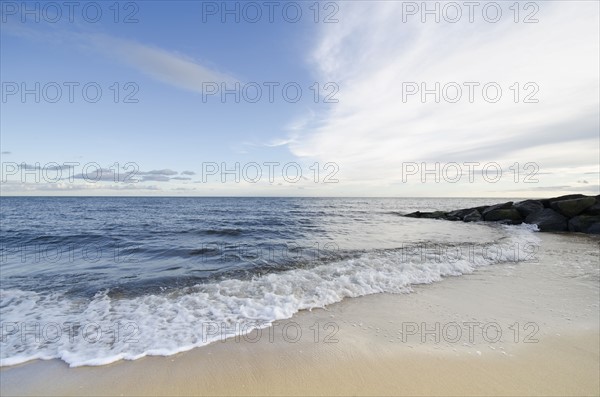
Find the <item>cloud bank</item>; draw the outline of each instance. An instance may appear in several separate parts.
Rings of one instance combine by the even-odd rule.
[[[330,81],[339,83],[338,103],[324,113],[317,114],[302,131],[294,130],[295,138],[288,147],[297,156],[338,162],[345,178],[366,185],[388,186],[399,180],[402,163],[409,161],[442,162],[495,161],[507,166],[515,162],[536,162],[542,170],[552,173],[587,172],[598,169],[599,151],[599,4],[595,2],[539,2],[538,23],[515,23],[508,4],[503,4],[503,17],[496,23],[486,22],[476,10],[473,24],[464,14],[458,23],[436,22],[429,15],[425,24],[418,14],[402,22],[405,2],[346,2],[340,9],[339,23],[325,25],[309,59],[320,81]],[[454,104],[442,97],[438,104],[432,94],[426,96],[424,104],[420,95],[404,96],[410,82],[426,85],[427,90],[453,82],[463,87],[461,99]],[[495,82],[502,88],[502,97],[497,103],[488,103],[480,93],[483,84]],[[479,83],[471,103],[464,82]],[[525,97],[535,91],[535,86],[524,87],[529,81],[539,88],[531,98],[538,99],[537,103],[524,103]],[[515,103],[516,82],[520,83],[518,103]],[[447,98],[454,99],[456,92],[449,88]]]

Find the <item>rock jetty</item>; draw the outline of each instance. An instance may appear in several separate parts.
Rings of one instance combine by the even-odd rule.
[[[580,194],[573,194],[547,199],[526,200],[518,202],[507,202],[489,206],[483,206],[456,210],[447,212],[443,211],[425,212],[419,211],[403,215],[407,217],[455,221],[472,222],[484,221],[511,224],[519,224],[524,223],[537,225],[540,231],[547,232],[561,232],[566,231],[593,234],[600,234],[600,196],[588,196]]]

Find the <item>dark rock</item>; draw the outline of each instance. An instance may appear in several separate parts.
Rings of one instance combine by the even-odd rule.
[[[447,213],[443,211],[436,211],[432,212],[427,212],[421,213],[420,219],[421,218],[430,219],[446,219],[447,215]]]
[[[553,198],[539,200],[544,206],[546,208],[551,208],[551,204],[557,201],[561,201],[565,200],[581,198],[586,197],[588,197],[582,194],[569,194],[571,195],[566,195]]]
[[[489,206],[482,211],[482,214],[485,219],[486,214],[492,211],[499,210],[509,209],[512,208],[513,202],[507,202],[505,203],[498,204],[490,206]]]
[[[584,214],[595,215],[600,215],[600,199],[598,198],[596,198],[596,203],[584,211]]]
[[[525,222],[531,224],[536,224],[540,231],[563,231],[567,230],[567,218],[553,210],[548,208],[544,208],[544,209],[538,212],[531,214],[525,218]]]
[[[582,198],[572,199],[557,201],[551,203],[551,207],[563,215],[569,218],[573,217],[581,213],[588,208],[594,205],[596,201],[594,197],[584,197]]]
[[[458,218],[462,220],[465,219],[463,218],[477,209],[471,208],[466,208],[468,209],[463,209],[452,211],[448,213],[448,218]]]
[[[521,223],[522,219],[520,214],[517,210],[513,208],[507,209],[496,209],[489,211],[484,214],[484,221],[504,221],[512,223]]]
[[[407,217],[417,218],[430,219],[447,219],[447,213],[443,211],[426,212],[422,212],[418,211],[416,212],[411,213],[404,215]]]
[[[587,229],[587,233],[590,234],[600,234],[600,223],[595,223]]]
[[[600,215],[580,215],[576,216],[569,220],[568,225],[568,231],[585,233],[600,234]]]
[[[480,221],[482,220],[482,216],[478,210],[474,209],[471,212],[464,216],[463,221],[466,222],[473,222]]]
[[[536,212],[540,211],[544,209],[544,205],[540,201],[534,200],[526,200],[516,203],[512,206],[520,213],[520,215],[524,218]]]
[[[419,211],[404,215],[408,217],[430,219],[439,219],[453,221],[463,220],[465,222],[489,221],[516,224],[523,222],[537,225],[540,231],[546,232],[559,231],[567,231],[600,234],[600,196],[587,196],[580,194],[573,194],[553,198],[536,200],[526,200],[515,203],[511,202],[502,203],[490,206],[483,206],[461,209],[448,212],[443,211],[423,212]]]

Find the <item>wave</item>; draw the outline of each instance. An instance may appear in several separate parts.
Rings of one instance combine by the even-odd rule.
[[[413,285],[435,283],[447,277],[471,273],[480,267],[506,262],[518,262],[527,259],[527,255],[518,255],[521,251],[538,244],[539,240],[530,225],[504,226],[500,229],[505,236],[486,245],[460,244],[414,244],[395,249],[369,251],[354,257],[337,260],[307,268],[297,268],[241,279],[228,279],[134,297],[120,296],[104,291],[89,299],[70,297],[60,293],[41,293],[16,289],[0,290],[0,311],[2,319],[2,332],[0,366],[9,366],[35,359],[61,359],[71,366],[102,365],[124,359],[133,360],[150,355],[170,355],[208,344],[224,337],[207,333],[207,324],[225,324],[226,336],[232,336],[268,326],[277,320],[290,318],[300,310],[319,308],[350,298],[379,293],[409,293]],[[235,324],[253,324],[242,329]]]

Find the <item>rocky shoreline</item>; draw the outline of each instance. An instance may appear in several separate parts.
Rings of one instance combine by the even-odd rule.
[[[580,194],[574,194],[546,199],[534,199],[517,202],[507,202],[494,205],[461,209],[447,212],[443,211],[425,212],[419,211],[403,215],[407,217],[429,219],[437,219],[453,221],[474,222],[480,221],[497,222],[508,224],[519,224],[524,223],[537,225],[539,230],[543,232],[557,232],[566,231],[593,234],[600,234],[600,196],[588,196]]]

